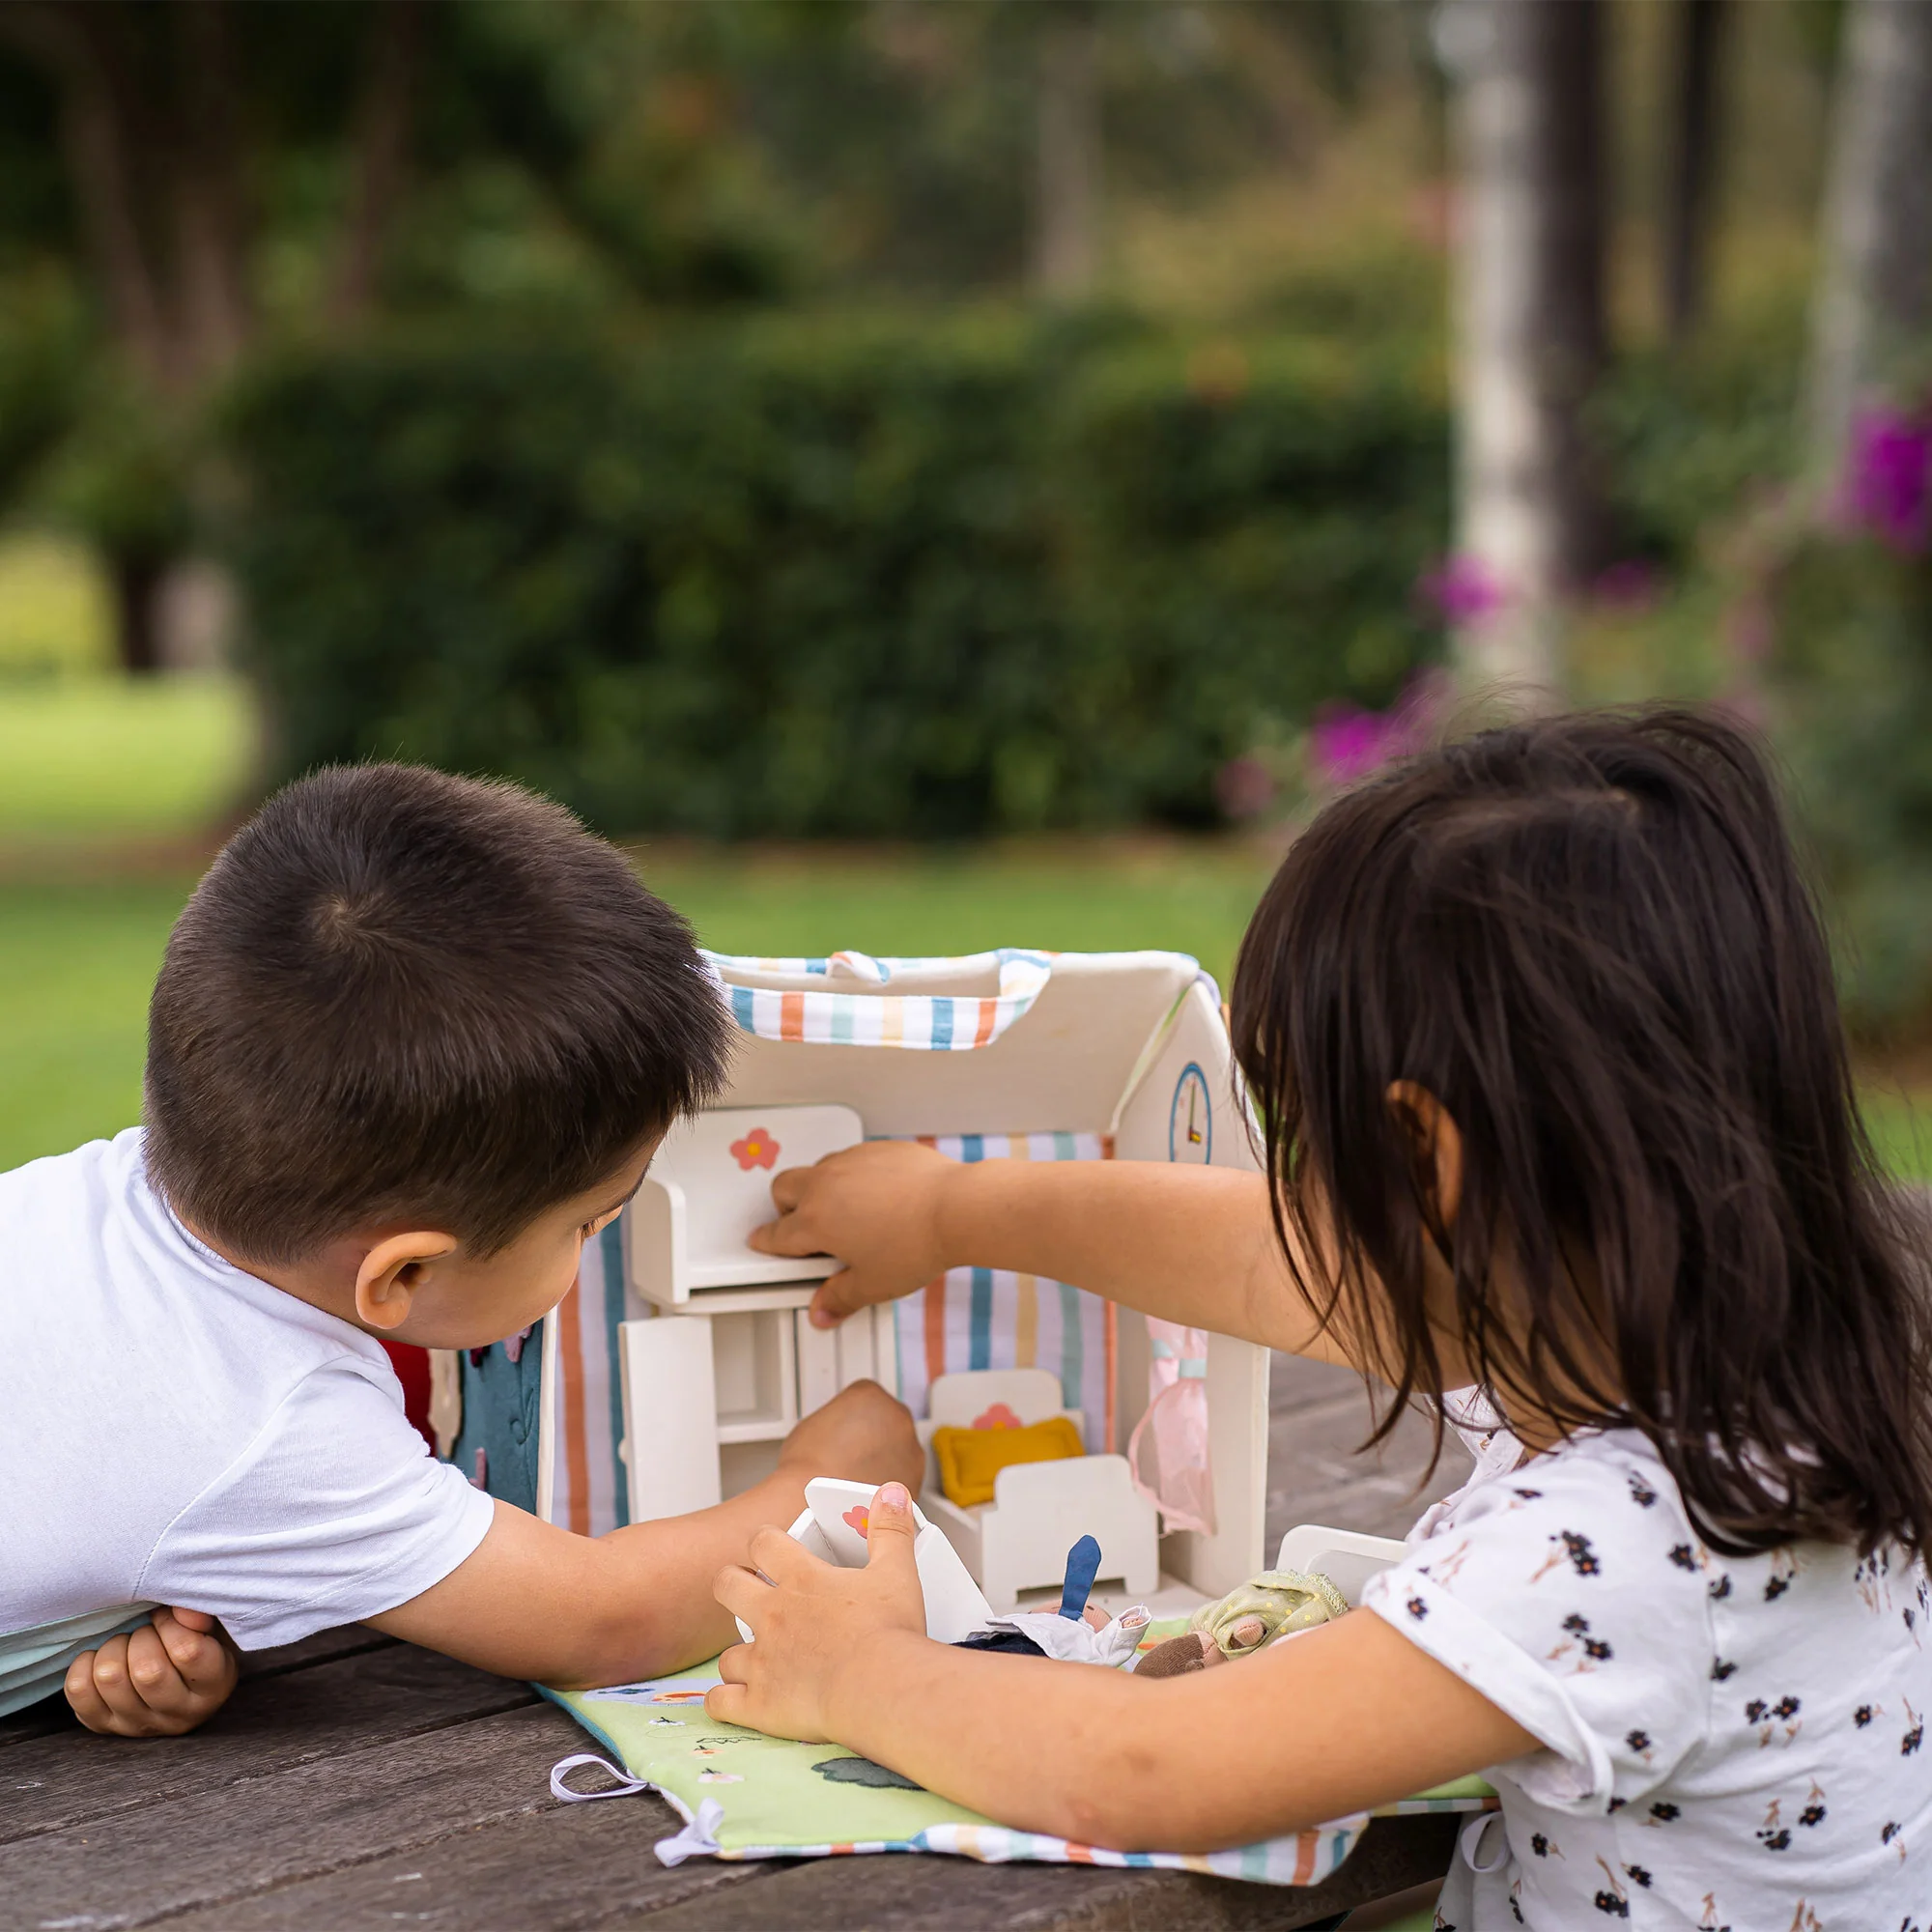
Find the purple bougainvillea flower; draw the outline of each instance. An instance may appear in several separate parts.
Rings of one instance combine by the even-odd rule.
[[[1502,585],[1487,564],[1471,554],[1454,554],[1423,574],[1418,586],[1421,595],[1446,624],[1458,625],[1474,621],[1495,611],[1505,601]]]
[[[1923,416],[1911,416],[1894,411],[1875,410],[1861,413],[1854,423],[1844,489],[1844,507],[1850,520],[1900,551],[1923,549],[1928,536],[1928,506],[1932,504],[1932,424]]]
[[[1314,775],[1322,783],[1336,786],[1350,784],[1393,759],[1418,750],[1425,741],[1447,689],[1441,673],[1422,672],[1411,677],[1395,704],[1383,712],[1369,711],[1341,700],[1320,708],[1308,733],[1309,756]]]

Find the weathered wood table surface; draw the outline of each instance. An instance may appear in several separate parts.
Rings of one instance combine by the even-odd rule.
[[[1293,1891],[1179,1874],[1023,1865],[989,1867],[952,1858],[893,1856],[742,1864],[699,1860],[667,1870],[652,1846],[677,1824],[668,1806],[648,1796],[561,1806],[549,1794],[551,1764],[588,1743],[577,1725],[524,1687],[355,1629],[248,1659],[246,1679],[223,1714],[189,1739],[139,1743],[90,1738],[56,1704],[0,1720],[0,1927],[67,1932],[165,1924],[179,1932],[269,1932],[269,1928],[428,1927],[742,1932],[919,1926],[945,1932],[1019,1928],[1182,1932],[1319,1926],[1353,1907],[1440,1876],[1450,1859],[1458,1818],[1379,1820],[1340,1872],[1320,1888]],[[1361,1433],[1361,1395],[1348,1376],[1299,1363],[1278,1364],[1269,1535],[1301,1519],[1398,1530],[1418,1506],[1407,1499],[1426,1454],[1411,1427],[1379,1460],[1347,1454]]]

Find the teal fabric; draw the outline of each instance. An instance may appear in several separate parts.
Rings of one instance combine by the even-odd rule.
[[[117,1606],[0,1636],[0,1718],[60,1691],[68,1667],[76,1658],[117,1634],[131,1632],[147,1622],[154,1605]]]
[[[470,1350],[462,1353],[462,1425],[450,1461],[490,1494],[533,1514],[536,1506],[543,1322],[531,1327],[521,1348],[518,1361],[512,1362],[500,1342],[480,1352],[480,1363],[470,1360]]]

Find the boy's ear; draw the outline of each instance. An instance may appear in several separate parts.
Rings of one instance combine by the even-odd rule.
[[[1459,1210],[1463,1181],[1463,1147],[1458,1124],[1435,1094],[1415,1082],[1400,1080],[1391,1083],[1384,1094],[1399,1125],[1410,1142],[1419,1179],[1430,1188],[1435,1218],[1441,1230],[1453,1230]]]
[[[431,1231],[412,1231],[384,1237],[368,1250],[358,1267],[355,1291],[355,1307],[357,1320],[367,1326],[382,1330],[395,1329],[408,1318],[413,1293],[430,1264],[454,1252],[458,1245],[454,1236]]]

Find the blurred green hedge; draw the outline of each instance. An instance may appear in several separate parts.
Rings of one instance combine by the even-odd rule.
[[[548,790],[610,831],[929,837],[1149,820],[1202,825],[1218,816],[1216,779],[1230,759],[1283,739],[1325,696],[1380,704],[1436,646],[1413,584],[1447,538],[1447,411],[1438,380],[1424,369],[1328,348],[1177,341],[1132,322],[884,322],[827,317],[744,323],[641,340],[398,336],[285,357],[254,372],[230,402],[224,429],[239,479],[231,546],[249,606],[250,656],[283,771],[376,753],[512,775]]]
[[[1861,1032],[1921,1031],[1932,1016],[1932,561],[1921,549],[1903,553],[1867,533],[1808,529],[1778,557],[1768,583],[1769,686],[1778,742],[1789,763],[1799,811],[1828,892],[1848,1013]]]

